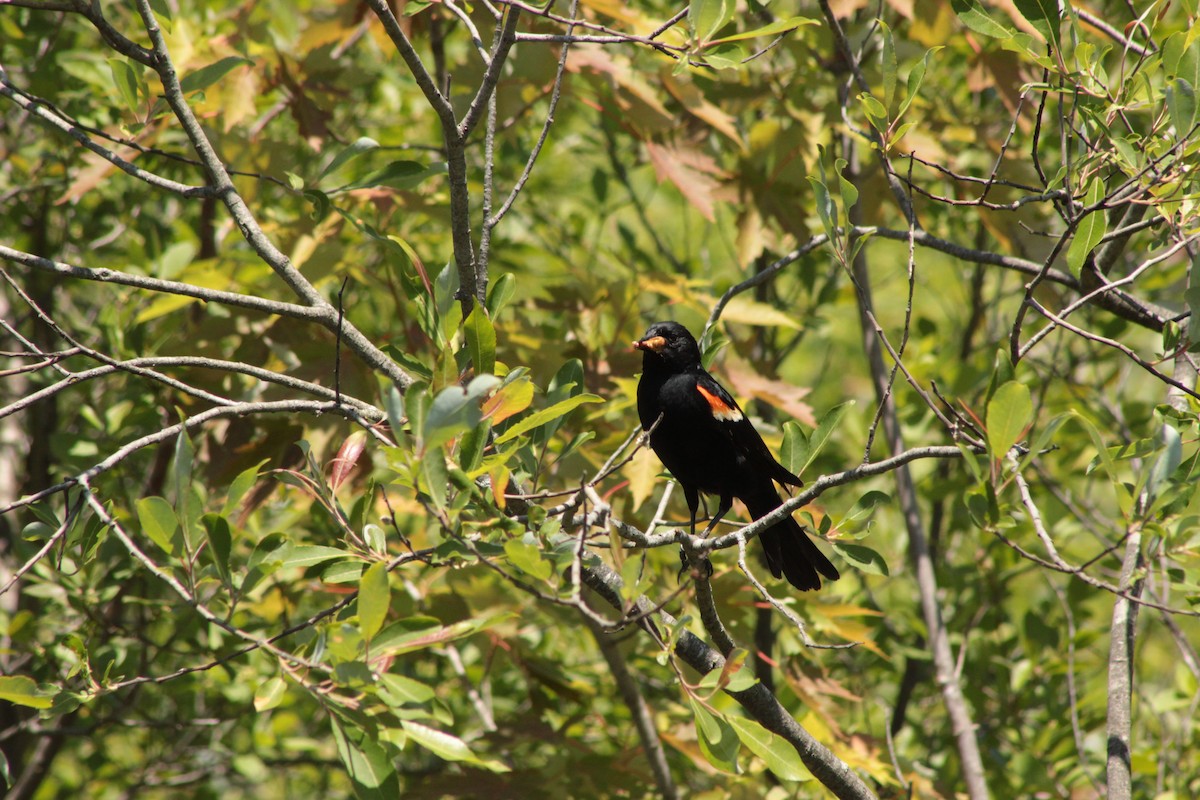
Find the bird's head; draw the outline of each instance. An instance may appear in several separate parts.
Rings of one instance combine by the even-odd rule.
[[[697,341],[685,327],[673,321],[665,321],[652,324],[640,340],[632,342],[634,348],[643,351],[644,366],[660,361],[679,369],[689,368],[700,365],[700,354]]]

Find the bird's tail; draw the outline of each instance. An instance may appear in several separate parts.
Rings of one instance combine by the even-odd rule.
[[[789,516],[760,534],[768,568],[776,578],[785,577],[792,586],[800,590],[815,590],[821,587],[820,575],[831,581],[840,578],[839,572],[812,540],[801,525]],[[774,511],[783,502],[773,485],[768,484],[759,491],[742,499],[751,515],[756,520]]]

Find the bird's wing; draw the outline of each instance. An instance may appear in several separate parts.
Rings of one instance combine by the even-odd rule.
[[[764,470],[776,481],[794,486],[802,486],[802,481],[779,463],[730,393],[707,372],[697,375],[696,390],[706,402],[718,428],[727,435],[737,451],[745,457],[751,466]]]

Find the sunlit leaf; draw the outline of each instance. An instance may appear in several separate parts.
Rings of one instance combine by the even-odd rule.
[[[193,72],[184,77],[180,83],[180,88],[185,94],[205,89],[214,84],[232,70],[243,65],[253,65],[254,62],[247,58],[239,56],[227,56],[207,66]]]
[[[1023,434],[1031,422],[1033,412],[1030,391],[1024,384],[1016,381],[1010,381],[999,387],[987,405],[987,437],[993,458],[1002,459]]]
[[[1107,212],[1102,207],[1085,215],[1077,227],[1066,257],[1068,266],[1073,275],[1078,278],[1087,257],[1103,238],[1107,231]],[[1097,205],[1104,198],[1104,183],[1097,177],[1090,182],[1084,204],[1089,207]]]
[[[1014,0],[1017,9],[1038,31],[1043,37],[1057,49],[1061,48],[1061,21],[1058,0]]]
[[[804,765],[794,747],[783,738],[765,729],[756,721],[737,716],[731,716],[726,719],[733,728],[741,742],[756,755],[760,757],[778,779],[792,781],[803,781],[810,780],[812,776]]]
[[[476,304],[464,323],[464,331],[468,350],[477,375],[494,372],[496,357],[496,331],[486,309],[481,304]]]
[[[512,564],[529,575],[541,581],[548,581],[553,574],[553,565],[542,557],[539,548],[530,541],[526,541],[519,539],[510,539],[504,543],[505,553]]]
[[[688,698],[693,714],[700,749],[706,760],[720,771],[732,774],[740,772],[737,762],[737,755],[740,749],[740,741],[734,729],[724,716],[719,716],[693,698]]]
[[[591,403],[600,403],[604,402],[603,398],[592,394],[579,394],[556,403],[521,420],[508,429],[493,442],[497,446],[512,440],[521,435],[568,414],[580,405]]]
[[[833,545],[834,551],[849,563],[861,571],[871,574],[886,576],[890,574],[886,563],[881,554],[871,548],[858,544],[840,541],[834,541]]]
[[[369,137],[360,137],[342,149],[337,154],[323,170],[319,175],[317,180],[319,181],[345,164],[367,152],[379,147],[379,143]]]
[[[777,20],[765,26],[712,40],[710,44],[721,44],[753,38],[776,35],[792,31],[803,26],[820,24],[818,20],[796,16]]]
[[[253,701],[255,710],[261,712],[275,708],[279,705],[286,693],[286,683],[282,678],[275,676],[268,679],[256,688]]]
[[[404,730],[411,740],[440,757],[448,761],[466,762],[493,772],[507,772],[510,768],[498,761],[478,759],[462,739],[411,720],[403,720],[401,723]]]
[[[991,17],[978,0],[951,0],[951,5],[960,20],[970,29],[983,35],[994,38],[1006,39],[1012,36],[1012,31]]]
[[[138,500],[136,505],[139,522],[143,533],[168,555],[174,555],[174,535],[178,527],[178,520],[174,509],[163,497],[151,496]]]
[[[389,609],[391,593],[386,562],[375,562],[365,571],[360,579],[358,599],[358,614],[360,627],[364,640],[369,641],[381,630]]]
[[[10,676],[0,676],[0,699],[21,706],[38,709],[49,709],[53,702],[52,698],[40,692],[35,681],[25,676]]]

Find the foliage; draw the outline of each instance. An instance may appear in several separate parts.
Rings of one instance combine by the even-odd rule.
[[[1192,268],[1197,250],[1200,53],[1196,3],[984,4],[976,0],[772,5],[728,0],[528,6],[518,2],[104,4],[0,0],[0,248],[5,351],[0,468],[0,750],[11,797],[390,797],[637,797],[1092,796],[1182,798],[1200,795],[1197,430]],[[813,595],[790,597],[727,533],[686,547],[715,565],[678,576],[683,502],[636,435],[634,336],[660,317],[684,321],[787,465],[809,483],[788,505],[829,545],[844,577]]]

